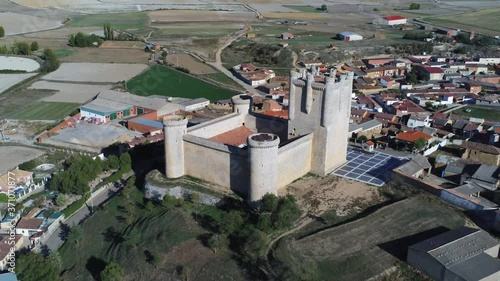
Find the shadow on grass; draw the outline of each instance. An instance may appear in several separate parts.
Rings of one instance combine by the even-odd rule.
[[[107,264],[105,261],[99,258],[93,256],[88,259],[86,264],[86,268],[92,276],[94,280],[99,281],[101,280],[100,275],[101,273],[105,268]]]

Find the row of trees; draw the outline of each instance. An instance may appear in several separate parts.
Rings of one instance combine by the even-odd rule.
[[[116,172],[122,174],[131,170],[131,159],[129,153],[124,153],[119,157],[112,155],[102,162],[99,157],[94,160],[90,157],[84,156],[76,156],[69,159],[65,162],[65,170],[55,175],[50,182],[50,188],[66,194],[74,194],[83,195],[89,191],[89,182],[97,177],[102,171],[119,170]]]
[[[32,55],[35,50],[36,52],[39,48],[38,42],[34,40],[31,44],[27,42],[22,41],[20,42],[14,42],[12,46],[9,49],[6,45],[0,46],[0,54],[6,54],[23,55],[25,56]]]
[[[3,26],[0,26],[0,38],[4,37],[5,35],[5,30]]]
[[[112,28],[110,23],[108,22],[109,23],[105,23],[103,28],[104,30],[104,39],[107,40],[114,40],[114,30]]]
[[[474,36],[475,37],[471,39],[471,38],[470,34],[462,32],[460,32],[455,36],[455,40],[459,43],[474,45],[479,46],[488,46],[499,45],[500,43],[498,40],[493,37],[485,35],[478,35]]]

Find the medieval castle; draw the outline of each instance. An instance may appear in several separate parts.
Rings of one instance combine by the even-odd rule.
[[[175,178],[188,175],[222,186],[247,196],[249,201],[257,201],[266,193],[276,194],[279,189],[310,172],[324,176],[346,162],[346,154],[353,73],[340,75],[337,79],[334,71],[328,77],[315,75],[318,71],[310,73],[301,68],[300,72],[291,71],[290,78],[289,113],[288,119],[276,118],[252,112],[252,98],[245,95],[232,97],[233,113],[187,129],[187,119],[181,116],[169,116],[164,119],[166,174],[167,178]]]

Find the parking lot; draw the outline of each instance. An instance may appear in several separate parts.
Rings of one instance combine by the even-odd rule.
[[[366,183],[377,186],[383,186],[390,178],[390,174],[394,168],[399,166],[407,161],[407,159],[396,157],[382,153],[376,152],[371,153],[363,151],[359,149],[348,147],[347,152],[347,163],[331,173],[334,175]]]

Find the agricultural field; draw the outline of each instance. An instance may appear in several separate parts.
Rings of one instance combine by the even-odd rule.
[[[278,19],[284,19],[301,21],[314,20],[325,20],[331,18],[331,16],[327,14],[323,13],[300,12],[299,12],[267,12],[262,14],[265,18]]]
[[[201,75],[204,77],[223,84],[231,86],[241,90],[244,90],[244,88],[238,83],[223,73],[219,72],[215,73],[205,74]]]
[[[431,16],[422,18],[425,21],[433,24],[440,25],[452,28],[463,29],[463,30],[480,32],[494,36],[500,35],[500,24],[491,24],[500,22],[500,8],[494,8],[492,9],[485,9],[479,11],[448,15]]]
[[[235,92],[215,86],[185,74],[160,65],[154,65],[145,72],[127,82],[126,85],[127,90],[137,95],[146,96],[155,95],[176,97],[191,98],[191,99],[204,97],[213,102],[222,99],[229,98],[236,94]]]
[[[285,7],[294,10],[307,13],[317,13],[324,12],[317,8],[320,6],[302,5],[282,5]]]
[[[40,64],[36,61],[31,59],[21,57],[1,56],[0,57],[0,74],[2,71],[9,70],[31,72],[38,70],[40,68]]]
[[[221,249],[215,252],[203,245],[199,238],[207,232],[194,220],[194,216],[188,211],[176,208],[171,210],[155,204],[151,212],[145,209],[141,191],[134,189],[130,197],[137,219],[131,224],[124,223],[124,207],[126,203],[123,196],[115,196],[97,212],[82,224],[83,239],[77,244],[71,240],[67,241],[59,250],[63,264],[63,280],[84,281],[91,279],[99,280],[99,275],[109,261],[117,262],[123,269],[127,280],[186,280],[195,281],[218,280],[230,280],[239,281],[246,280],[244,272],[232,258],[227,250]],[[152,256],[156,256],[157,260],[152,262]],[[186,277],[180,276],[183,271]]]
[[[160,11],[154,11],[148,13],[152,24],[158,23],[171,22],[221,22],[225,21],[230,22],[245,22],[243,23],[259,21],[258,20],[253,12],[240,12],[218,11],[211,11],[189,10],[164,10]]]
[[[474,107],[476,106],[468,106],[452,111],[452,114],[461,116],[468,117],[482,118],[486,120],[496,122],[500,122],[500,108]]]
[[[143,12],[138,12],[136,13],[130,13],[107,15],[109,14],[88,15],[74,16],[69,22],[69,26],[76,27],[102,27],[106,23],[110,22],[113,28],[128,30],[134,29],[138,30],[142,30],[147,29],[148,24],[149,20],[147,13]]]
[[[193,74],[205,74],[214,73],[218,72],[215,69],[208,65],[199,61],[188,54],[169,54],[166,59],[168,63],[169,63],[176,67],[182,67],[187,69]]]
[[[145,47],[145,43],[140,41],[105,41],[98,47],[100,48],[121,49],[119,48],[128,49],[136,49],[143,50]]]
[[[137,75],[146,69],[148,65],[142,64],[127,64],[93,63],[63,63],[56,71],[46,75],[41,79],[51,81],[78,82],[114,83],[127,80]]]
[[[0,146],[0,159],[3,159],[0,162],[0,174],[3,174],[14,167],[25,162],[35,158],[39,157],[45,153],[41,150],[20,146]]]
[[[78,103],[56,102],[38,102],[33,105],[25,110],[19,111],[10,117],[13,119],[28,120],[59,120],[67,116],[78,108],[80,104]]]
[[[461,213],[430,195],[420,195],[384,207],[365,217],[346,223],[341,223],[337,226],[303,235],[298,238],[281,241],[275,252],[274,258],[278,264],[281,263],[294,271],[303,271],[309,273],[308,277],[315,276],[317,280],[328,280],[334,275],[338,281],[365,280],[381,273],[392,266],[396,261],[405,259],[408,246],[445,231],[464,225],[465,219]]]
[[[81,84],[61,83],[45,81],[38,81],[31,85],[28,89],[43,90],[51,90],[56,92],[54,95],[40,99],[43,101],[50,102],[57,102],[78,103],[82,104],[97,96],[99,92],[104,90],[108,90],[112,87],[109,85],[89,85]]]
[[[10,12],[0,12],[0,26],[3,26],[5,30],[5,35],[9,36],[10,35],[23,34],[37,32],[45,30],[55,29],[63,25],[61,21],[59,21],[43,17],[39,17],[25,14],[14,13]],[[40,13],[40,15],[45,15],[44,13]]]
[[[196,23],[179,23],[174,25],[165,23],[152,23],[151,27],[155,28],[151,36],[154,38],[160,38],[164,37],[169,38],[214,38],[219,37],[226,36],[242,28],[243,25],[241,23],[211,22],[205,24],[198,22]]]
[[[131,63],[136,64],[147,63],[150,54],[142,50],[128,49],[116,49],[94,48],[73,48],[73,53],[67,56],[61,58],[61,62],[73,62],[77,63],[81,62],[94,63]]]
[[[34,76],[38,74],[36,73],[26,73],[24,74],[0,74],[0,93],[1,93],[14,86],[29,78]]]

